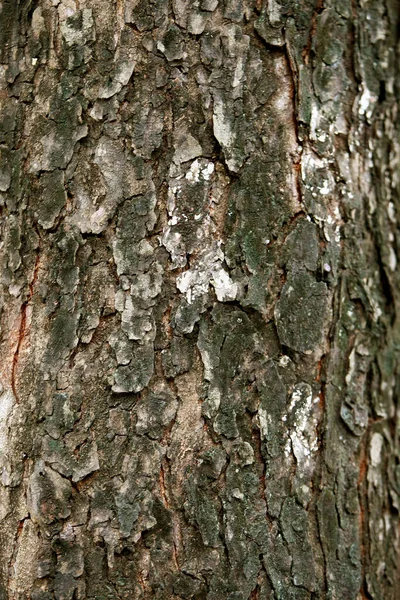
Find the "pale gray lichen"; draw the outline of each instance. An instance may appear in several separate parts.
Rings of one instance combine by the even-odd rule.
[[[94,22],[92,9],[87,8],[75,12],[70,10],[66,13],[62,14],[61,10],[58,11],[62,20],[60,24],[60,30],[65,42],[68,47],[77,46],[81,46],[91,41],[95,40]]]
[[[223,267],[224,255],[222,251],[220,243],[216,242],[209,248],[204,250],[203,252],[197,259],[191,268],[183,272],[177,279],[177,287],[179,291],[186,295],[187,302],[190,304],[198,297],[208,293],[210,284],[214,287],[217,299],[222,302],[235,300],[238,292],[238,285],[232,281],[228,273]]]

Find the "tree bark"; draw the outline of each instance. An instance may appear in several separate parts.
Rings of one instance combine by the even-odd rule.
[[[13,600],[152,599],[262,600],[355,599],[394,600],[400,598],[399,279],[400,142],[399,133],[399,0],[1,0],[0,12],[1,376],[0,419],[0,598]]]

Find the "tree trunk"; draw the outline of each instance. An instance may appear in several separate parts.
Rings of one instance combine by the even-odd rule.
[[[154,599],[240,600],[265,599],[395,600],[400,597],[399,301],[400,148],[399,127],[399,0],[4,0],[0,2],[0,161],[2,293],[1,297],[0,498],[0,598],[13,600]]]

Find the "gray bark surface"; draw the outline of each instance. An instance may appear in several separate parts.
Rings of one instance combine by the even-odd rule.
[[[400,597],[399,280],[400,141],[399,134],[399,0],[0,0],[0,203],[1,209],[0,468],[0,599],[63,600],[182,599],[211,600],[395,600]]]

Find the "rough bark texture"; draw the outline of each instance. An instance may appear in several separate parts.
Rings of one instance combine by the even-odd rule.
[[[399,143],[398,0],[1,0],[0,5],[0,166],[2,294],[1,298],[0,499],[0,598],[17,600],[148,599],[399,599],[400,591],[399,300]]]

